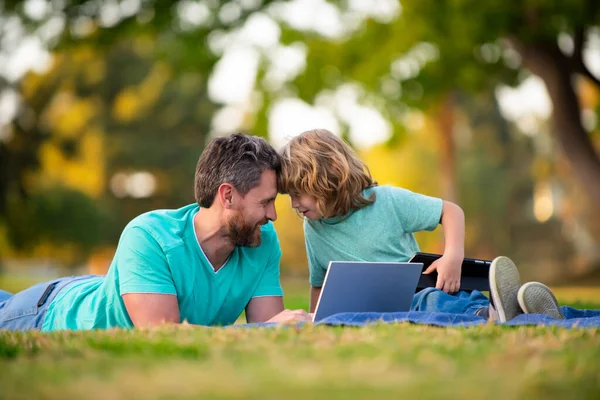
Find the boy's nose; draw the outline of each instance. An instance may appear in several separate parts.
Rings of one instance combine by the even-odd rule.
[[[297,199],[293,196],[291,196],[291,204],[292,208],[297,208],[299,207],[299,203]]]

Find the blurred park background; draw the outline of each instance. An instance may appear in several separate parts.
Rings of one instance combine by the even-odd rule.
[[[356,0],[336,1],[314,0],[272,1],[254,0],[103,0],[5,0],[0,3],[0,273],[7,279],[42,280],[59,275],[106,272],[123,227],[135,216],[155,208],[177,208],[193,202],[193,169],[204,146],[212,137],[238,131],[264,136],[278,148],[291,136],[311,128],[327,128],[348,140],[370,167],[375,180],[459,203],[467,214],[466,256],[492,258],[503,253],[516,260],[525,278],[560,284],[600,285],[600,2],[593,0],[524,0],[519,2],[460,0]],[[303,278],[307,273],[301,219],[291,210],[288,197],[279,195],[277,228],[283,249],[282,275]],[[423,251],[440,252],[444,248],[441,228],[432,233],[418,234]]]

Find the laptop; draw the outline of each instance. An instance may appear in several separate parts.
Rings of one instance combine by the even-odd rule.
[[[464,258],[461,270],[461,290],[468,291],[478,290],[481,291],[489,291],[489,271],[491,264],[490,260],[471,258]],[[423,271],[431,265],[431,263],[440,258],[442,254],[437,254],[418,252],[408,261],[411,263],[415,263],[423,265]],[[419,290],[429,287],[435,287],[437,280],[437,271],[434,271],[433,273],[421,276],[417,285],[416,289]]]
[[[313,321],[317,322],[334,314],[348,312],[398,312],[409,311],[418,281],[423,269],[423,264],[415,263],[383,262],[352,262],[332,261],[329,265],[322,288],[315,312]]]

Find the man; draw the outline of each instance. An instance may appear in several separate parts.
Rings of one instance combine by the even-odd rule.
[[[277,175],[280,171],[280,160],[275,150],[261,138],[239,134],[215,139],[206,147],[198,162],[195,179],[195,194],[197,203],[175,210],[161,210],[149,212],[132,220],[123,231],[112,263],[106,277],[90,276],[64,278],[36,285],[13,296],[5,292],[0,293],[0,329],[53,331],[67,329],[79,330],[154,326],[166,323],[187,323],[209,326],[233,324],[245,308],[247,322],[289,322],[309,320],[309,315],[303,310],[284,310],[279,274],[281,252],[277,235],[272,223],[277,218],[274,203],[277,193]]]

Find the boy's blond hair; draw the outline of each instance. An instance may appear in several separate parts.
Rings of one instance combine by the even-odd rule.
[[[365,207],[375,201],[375,194],[366,199],[361,193],[363,189],[378,185],[372,178],[369,170],[365,163],[360,160],[349,145],[329,131],[324,129],[317,129],[304,132],[290,140],[280,152],[282,164],[282,171],[279,177],[279,192],[287,194],[307,194],[316,198],[317,210],[324,218],[343,217],[351,211]]]

